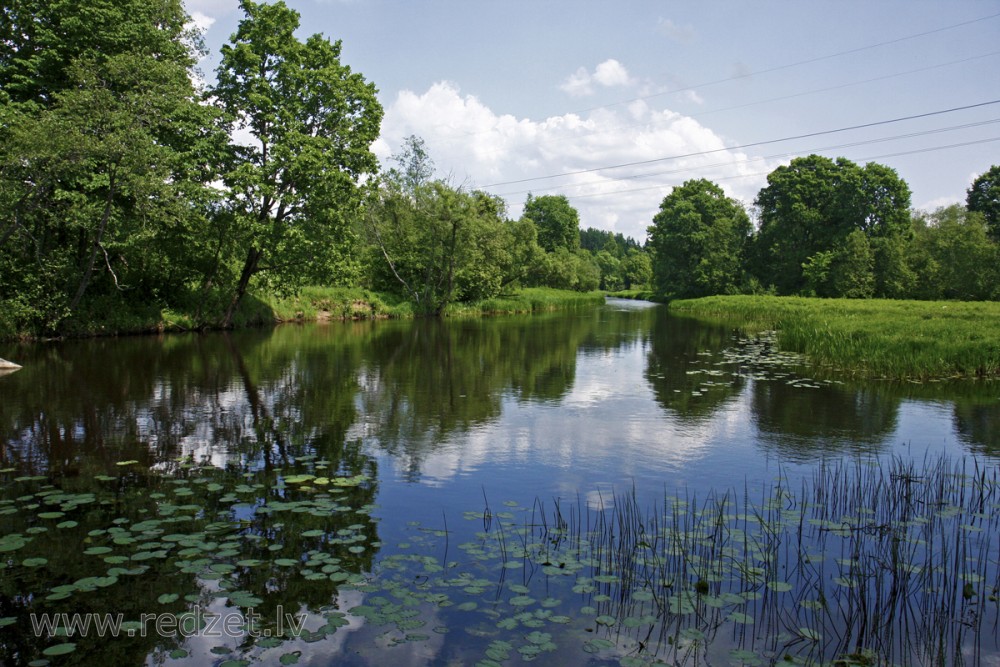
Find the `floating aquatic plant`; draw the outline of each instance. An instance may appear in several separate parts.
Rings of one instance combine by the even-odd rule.
[[[616,494],[598,509],[557,499],[523,504],[515,500],[462,511],[462,526],[410,523],[404,540],[389,548],[378,538],[372,483],[364,474],[337,475],[326,462],[305,458],[280,469],[245,475],[189,464],[159,473],[122,468],[86,489],[54,486],[47,478],[7,476],[1,501],[0,637],[22,655],[44,660],[65,653],[95,657],[109,645],[62,629],[48,637],[30,638],[28,614],[122,611],[121,630],[142,631],[141,613],[156,609],[194,623],[196,609],[213,607],[244,619],[251,608],[269,619],[266,631],[234,644],[221,643],[212,649],[230,661],[296,663],[305,644],[323,641],[351,623],[365,628],[374,655],[406,644],[442,641],[470,664],[491,665],[542,660],[557,653],[563,661],[612,660],[624,665],[732,662],[747,664],[913,664],[952,661],[952,651],[970,651],[973,657],[997,653],[1000,472],[977,461],[822,461],[811,478],[697,496],[665,494],[656,506],[642,507],[634,490]],[[111,644],[138,659],[155,652],[166,661],[190,656],[183,639],[122,636]],[[282,623],[281,609],[307,610],[302,624]]]

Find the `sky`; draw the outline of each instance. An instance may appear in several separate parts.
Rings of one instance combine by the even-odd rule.
[[[706,178],[750,209],[769,172],[796,157],[812,153],[891,166],[911,186],[913,208],[927,210],[963,201],[973,179],[1000,161],[1000,0],[801,0],[696,2],[563,0],[285,0],[301,14],[300,38],[316,33],[343,43],[342,61],[375,85],[386,115],[373,150],[386,167],[410,134],[422,138],[440,176],[455,185],[503,196],[511,218],[520,217],[526,195],[565,195],[580,214],[580,225],[618,232],[642,242],[662,199],[686,180]],[[237,0],[184,0],[187,11],[204,31],[209,54],[199,65],[207,81],[213,80],[219,51],[243,17]]]

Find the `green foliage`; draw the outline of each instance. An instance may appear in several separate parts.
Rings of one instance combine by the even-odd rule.
[[[682,298],[734,292],[742,282],[744,251],[752,229],[748,215],[739,203],[725,196],[721,188],[706,179],[688,181],[665,197],[649,231],[649,244],[652,250],[652,272],[657,294],[667,298]]]
[[[71,64],[86,61],[99,70],[109,60],[126,53],[186,70],[195,65],[195,57],[201,45],[200,35],[185,27],[190,21],[179,0],[89,0],[85,2],[70,0],[13,0],[4,6],[0,23],[0,87],[14,104],[28,103],[42,107],[52,106],[58,93],[75,86],[75,80],[68,68]]]
[[[561,195],[549,195],[534,197],[529,193],[524,206],[523,216],[534,223],[538,231],[538,244],[549,253],[562,248],[572,251],[580,247],[579,214],[569,203],[566,197]]]
[[[1000,165],[995,165],[975,179],[967,192],[967,208],[969,212],[977,212],[982,214],[985,220],[993,239],[1000,242]]]
[[[160,302],[180,290],[203,257],[198,239],[212,195],[200,165],[209,163],[213,139],[210,111],[197,103],[188,70],[193,60],[182,40],[189,38],[183,29],[186,18],[177,3],[104,3],[79,5],[63,2],[19,2],[6,16],[16,37],[2,48],[0,75],[15,101],[3,107],[4,131],[0,137],[0,246],[4,251],[0,301],[17,312],[18,328],[38,333],[56,332],[89,298]]]
[[[594,253],[605,249],[620,259],[624,258],[627,252],[641,248],[640,244],[630,237],[626,237],[622,234],[589,227],[584,230],[580,230],[580,247]]]
[[[243,261],[240,275],[221,325],[230,326],[236,308],[254,275],[268,270],[283,288],[294,288],[298,281],[323,279],[331,282],[350,273],[351,221],[358,212],[362,197],[359,182],[377,171],[377,162],[369,147],[378,136],[382,112],[373,86],[340,62],[341,44],[314,34],[303,43],[295,37],[300,15],[282,2],[269,5],[243,0],[241,6],[246,15],[228,44],[224,46],[213,94],[226,117],[228,131],[247,131],[253,138],[253,145],[234,144],[223,179],[227,187],[227,202],[234,221],[228,233],[232,253]]]
[[[624,285],[624,279],[622,273],[622,261],[608,250],[601,250],[593,255],[596,262],[600,270],[600,289],[614,291],[621,289]]]
[[[529,279],[532,286],[544,286],[564,290],[591,291],[599,288],[601,279],[601,267],[589,252],[582,250],[574,252],[564,247],[560,247],[553,252],[543,254]]]
[[[874,293],[874,256],[867,237],[861,230],[855,230],[840,244],[833,250],[819,252],[807,259],[803,266],[806,292],[818,297],[870,298]]]
[[[626,289],[646,289],[650,287],[653,275],[651,258],[649,253],[644,250],[636,249],[630,249],[621,266],[624,285]]]
[[[909,247],[907,260],[916,277],[912,292],[913,297],[924,299],[952,299],[979,300],[1000,298],[1000,247],[991,240],[986,222],[981,214],[968,211],[958,204],[927,214],[918,215],[914,220],[914,237]]]
[[[876,300],[836,300],[796,297],[744,296],[714,296],[700,299],[670,302],[672,312],[724,319],[751,331],[778,329],[778,343],[782,349],[803,354],[816,365],[868,377],[913,378],[934,378],[964,376],[995,376],[1000,373],[1000,303]]]
[[[517,279],[524,270],[523,263],[530,262],[534,251],[533,229],[506,219],[503,201],[482,192],[464,192],[439,181],[418,185],[406,192],[390,180],[369,207],[368,214],[371,243],[368,252],[370,279],[376,289],[404,294],[412,298],[419,312],[439,314],[453,301],[466,302],[492,298]]]
[[[910,195],[908,186],[892,169],[875,163],[861,167],[841,157],[835,161],[817,155],[794,159],[788,166],[781,166],[768,176],[768,184],[758,195],[756,202],[760,210],[760,229],[754,240],[753,274],[763,283],[775,286],[779,294],[794,294],[810,289],[803,268],[818,253],[838,252],[852,232],[859,230],[870,239],[887,239],[876,245],[880,253],[888,253],[872,267],[889,272],[899,266],[888,261],[893,255],[887,243],[906,237],[909,227],[908,214]],[[874,275],[875,285],[886,292],[893,291],[898,275]],[[819,265],[813,267],[814,278]]]

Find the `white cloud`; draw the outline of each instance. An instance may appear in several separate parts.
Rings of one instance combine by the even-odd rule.
[[[580,96],[591,95],[594,91],[591,85],[592,77],[586,68],[580,67],[572,74],[567,79],[559,88],[565,92],[573,96]]]
[[[563,82],[558,88],[573,96],[584,96],[594,94],[594,83],[606,87],[625,86],[633,84],[632,79],[624,65],[614,59],[609,59],[597,65],[593,73],[589,72],[585,67],[580,67]]]
[[[584,114],[564,114],[537,121],[494,112],[475,96],[462,93],[456,83],[437,82],[422,94],[403,90],[386,109],[381,136],[374,149],[383,163],[400,148],[403,138],[413,133],[422,138],[441,175],[450,175],[454,183],[487,189],[506,198],[512,218],[519,216],[527,192],[566,195],[580,213],[582,227],[597,227],[622,233],[642,241],[661,200],[675,186],[695,177],[716,181],[731,196],[750,202],[765,181],[765,174],[778,163],[749,162],[746,153],[727,151],[724,139],[695,120],[669,110],[656,110],[640,99],[622,107],[596,109]],[[563,175],[545,180],[537,177],[557,174]]]
[[[199,11],[193,11],[190,16],[192,24],[201,32],[206,32],[216,22],[216,18],[213,17]]]
[[[599,64],[595,70],[594,75],[594,80],[604,86],[610,87],[615,86],[624,86],[630,84],[630,78],[626,69],[621,63],[614,59],[610,59]]]

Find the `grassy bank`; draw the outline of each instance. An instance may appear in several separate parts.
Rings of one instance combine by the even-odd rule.
[[[584,306],[598,305],[604,302],[604,294],[598,291],[588,292],[580,292],[547,288],[524,288],[512,294],[470,303],[453,303],[447,307],[444,314],[448,317],[489,315],[522,314],[560,310]]]
[[[413,303],[396,296],[358,288],[306,287],[293,296],[247,294],[234,317],[234,327],[241,328],[270,325],[283,322],[408,318],[417,316]],[[97,299],[84,304],[76,316],[60,325],[60,334],[70,337],[85,337],[174,332],[213,329],[215,319],[206,313],[222,313],[225,303],[195,302],[184,308],[161,309],[154,305],[126,305],[119,299]],[[604,295],[599,292],[580,292],[542,288],[525,288],[501,297],[470,303],[453,303],[444,312],[445,317],[513,314],[551,311],[603,303]],[[0,340],[29,340],[36,337],[28,333],[17,331],[13,324],[0,318]]]
[[[900,379],[921,379],[955,377],[994,377],[1000,375],[1000,302],[963,302],[823,299],[792,297],[741,296],[720,296],[670,302],[671,312],[720,321],[740,327],[750,333],[771,329],[778,330],[778,344],[782,349],[805,354],[814,363],[863,376]]]

